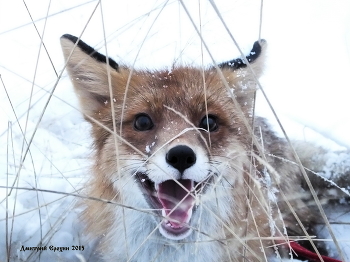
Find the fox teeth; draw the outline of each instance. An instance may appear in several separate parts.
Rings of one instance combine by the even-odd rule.
[[[195,183],[192,179],[191,181],[191,188],[190,192],[191,194],[193,190],[194,192],[195,186],[194,188]],[[155,183],[154,186],[157,193],[159,190],[159,183]],[[142,182],[144,182],[143,180]]]

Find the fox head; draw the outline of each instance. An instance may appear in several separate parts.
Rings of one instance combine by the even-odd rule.
[[[76,37],[66,34],[60,38],[68,72],[80,102],[81,110],[85,118],[92,126],[92,133],[96,155],[93,183],[90,193],[98,197],[113,199],[122,199],[123,204],[153,211],[152,219],[158,226],[160,235],[171,240],[180,240],[190,236],[200,223],[199,209],[211,210],[225,222],[233,212],[239,217],[241,212],[238,202],[229,198],[232,190],[240,190],[244,182],[245,172],[249,164],[248,152],[251,146],[251,130],[252,112],[256,80],[261,74],[265,41],[256,42],[251,52],[246,58],[250,63],[249,68],[242,58],[236,59],[206,68],[182,67],[175,67],[170,70],[137,70],[121,65],[99,53]],[[215,221],[206,215],[202,226],[210,228]],[[237,197],[246,193],[241,190]]]

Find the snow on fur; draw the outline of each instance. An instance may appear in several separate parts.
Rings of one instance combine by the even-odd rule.
[[[89,241],[82,233],[79,221],[79,209],[75,208],[76,197],[68,194],[78,194],[84,181],[89,177],[90,147],[89,126],[83,119],[77,109],[78,105],[71,86],[65,73],[59,83],[42,119],[38,124],[43,109],[57,78],[43,48],[41,48],[38,70],[34,78],[35,68],[40,46],[40,40],[33,26],[23,3],[18,1],[11,1],[1,8],[0,38],[2,45],[0,52],[0,103],[0,181],[0,231],[2,236],[8,236],[0,239],[0,261],[6,261],[7,251],[17,261],[83,261],[80,255],[87,261],[97,261],[93,241]],[[269,40],[268,68],[262,82],[291,137],[312,141],[331,149],[350,148],[346,106],[350,91],[344,87],[349,86],[350,59],[346,47],[349,43],[350,36],[346,26],[350,21],[345,10],[350,10],[348,2],[342,0],[335,6],[331,1],[323,0],[323,4],[305,3],[300,0],[281,4],[278,0],[265,3],[263,28],[264,38]],[[166,7],[149,35],[145,34],[164,3],[160,2],[140,1],[116,7],[113,1],[105,1],[103,6],[109,55],[119,62],[135,65],[140,68],[151,65],[157,67],[171,64],[174,60],[178,63],[200,63],[200,42],[187,22],[184,14],[178,15],[178,5],[173,3]],[[63,68],[63,59],[59,45],[59,37],[67,32],[79,35],[97,3],[80,1],[52,1],[51,7],[39,5],[34,1],[25,1],[41,34],[42,34],[47,10],[51,16],[47,19],[44,41],[58,74]],[[232,31],[246,51],[256,39],[259,16],[259,5],[253,1],[231,4],[224,1],[216,1]],[[237,56],[236,50],[208,3],[202,10],[207,23],[202,23],[204,37],[218,62]],[[335,210],[326,210],[335,233],[346,256],[350,261],[349,212],[340,207]],[[85,40],[104,51],[100,12],[96,12],[84,35]],[[334,170],[349,167],[348,155],[328,152],[327,168],[320,174],[333,182]],[[272,119],[264,102],[258,102],[258,112]],[[192,6],[188,3],[192,15],[198,18],[198,2]],[[329,241],[330,255],[336,256],[336,247]],[[326,239],[331,238],[322,225],[319,230]],[[35,252],[38,246],[46,246],[48,250],[44,252]],[[71,251],[72,246],[84,246],[84,250]],[[145,43],[137,57],[138,48],[145,37]],[[204,60],[206,64],[212,63],[205,52]],[[28,106],[32,88],[33,94],[29,112]],[[70,251],[59,251],[61,247],[69,247]],[[30,141],[29,151],[23,155]],[[327,63],[332,56],[332,67]],[[157,11],[146,14],[152,9]],[[19,188],[10,190],[12,186]]]

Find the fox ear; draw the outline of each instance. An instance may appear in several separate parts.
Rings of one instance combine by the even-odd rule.
[[[255,42],[252,49],[249,54],[246,58],[254,72],[254,73],[258,79],[263,71],[265,54],[267,46],[266,40],[262,39]],[[239,58],[225,62],[221,63],[217,66],[222,69],[230,69],[237,72],[237,78],[241,77],[248,81],[255,80],[250,70],[244,60]]]
[[[240,58],[235,59],[219,64],[218,66],[222,71],[226,79],[233,79],[230,83],[232,88],[232,92],[235,97],[240,105],[243,111],[247,117],[251,115],[252,110],[254,103],[255,92],[257,87],[257,79],[262,75],[264,64],[265,53],[267,45],[266,40],[260,40],[255,42],[251,51],[246,57],[254,74],[251,72],[250,68],[248,68],[246,63]]]
[[[110,98],[109,91],[108,74],[110,73],[112,79],[115,74],[119,75],[119,66],[115,61],[99,53],[94,49],[74,36],[66,34],[61,37],[61,44],[65,60],[67,64],[67,70],[71,79],[80,102],[83,114],[93,117]]]

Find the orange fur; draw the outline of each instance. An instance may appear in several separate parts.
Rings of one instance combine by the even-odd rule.
[[[62,38],[62,47],[67,63],[67,68],[80,101],[82,112],[91,124],[95,151],[93,174],[85,191],[85,195],[112,201],[110,204],[91,200],[85,200],[83,216],[89,234],[100,239],[100,250],[105,260],[125,261],[129,258],[133,261],[163,261],[170,256],[172,261],[264,261],[274,256],[274,238],[281,242],[287,241],[285,228],[290,226],[295,234],[303,234],[284,201],[289,201],[306,222],[310,215],[300,199],[299,168],[279,158],[293,160],[284,142],[273,134],[263,119],[255,118],[255,133],[263,153],[257,145],[252,146],[251,125],[253,121],[252,110],[255,88],[255,80],[248,68],[233,70],[225,68],[218,72],[214,67],[203,71],[199,68],[183,67],[157,71],[132,71],[126,67],[113,68],[89,55],[78,45],[70,56],[75,43],[70,39]],[[151,182],[175,179],[176,172],[162,160],[170,150],[179,145],[192,147],[203,164],[195,169],[195,174],[187,173],[197,183],[210,183],[201,192],[190,192],[199,201],[193,209],[194,214],[189,223],[193,230],[190,236],[182,240],[166,238],[156,230],[165,218],[159,213],[150,211],[153,207],[149,205],[136,180],[139,173],[146,174]],[[134,129],[135,118],[140,113],[146,114],[153,120],[154,128],[142,132]],[[216,116],[218,128],[214,133],[198,128],[200,121],[208,114]],[[260,58],[251,65],[258,77],[261,73],[263,58]],[[284,249],[275,247],[284,256]],[[131,204],[137,205],[126,208]],[[282,191],[286,199],[281,196]]]

